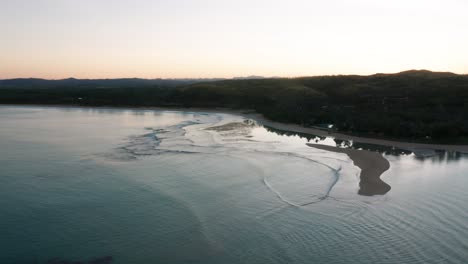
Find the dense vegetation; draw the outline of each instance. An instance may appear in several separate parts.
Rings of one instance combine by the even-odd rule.
[[[78,82],[73,85],[38,85],[23,83],[19,85],[5,85],[0,82],[0,103],[29,104],[61,104],[103,106],[169,106],[192,107],[223,107],[253,109],[273,120],[300,124],[307,126],[328,123],[334,124],[336,129],[342,132],[368,136],[404,139],[408,140],[453,143],[468,143],[468,76],[449,73],[437,73],[425,71],[409,71],[396,74],[379,74],[368,76],[325,76],[317,77],[231,80],[209,81],[171,84],[128,84],[116,82],[109,86],[82,85]]]

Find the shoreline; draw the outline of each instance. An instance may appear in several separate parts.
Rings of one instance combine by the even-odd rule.
[[[354,142],[385,146],[393,147],[411,151],[420,150],[436,150],[455,151],[468,153],[468,145],[451,145],[437,144],[417,143],[384,139],[362,137],[334,132],[330,132],[314,128],[305,127],[295,124],[282,123],[269,120],[257,113],[253,114],[249,113],[245,114],[240,113],[240,115],[253,119],[259,123],[276,129],[299,133],[328,137],[332,137],[341,140],[349,140]]]
[[[341,140],[347,140],[359,143],[371,144],[398,148],[414,152],[416,150],[437,150],[454,151],[468,153],[468,145],[451,145],[439,144],[417,143],[384,139],[372,138],[355,136],[336,132],[331,132],[313,128],[305,127],[295,124],[278,122],[267,119],[263,115],[247,109],[240,110],[225,108],[208,108],[196,107],[192,108],[176,107],[151,107],[111,106],[92,106],[70,105],[55,105],[33,104],[0,104],[0,106],[17,106],[26,107],[30,106],[51,107],[88,108],[126,109],[127,110],[146,110],[169,111],[181,111],[231,114],[236,115],[255,120],[259,124],[271,127],[276,129],[325,137],[332,137]]]
[[[364,196],[383,195],[390,191],[391,187],[380,178],[382,174],[390,168],[390,162],[379,153],[365,150],[359,150],[347,148],[347,149],[323,145],[306,143],[310,147],[337,153],[345,153],[353,161],[354,165],[361,169],[358,195],[359,194]]]

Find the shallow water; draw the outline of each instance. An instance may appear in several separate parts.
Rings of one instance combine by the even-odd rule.
[[[240,126],[234,130],[218,131],[206,128],[244,120],[238,116],[208,113],[92,108],[0,106],[0,263],[108,263],[465,263],[468,258],[468,159],[461,153],[442,153],[425,159],[414,156],[385,154],[392,166],[381,178],[393,188],[385,196],[358,196],[359,170],[346,155],[319,150],[305,145],[309,139],[295,135],[283,135],[260,126]],[[332,145],[333,139],[324,139]]]

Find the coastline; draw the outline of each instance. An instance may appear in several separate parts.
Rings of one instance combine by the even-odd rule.
[[[436,150],[455,151],[468,153],[468,145],[453,145],[437,144],[417,143],[385,139],[362,137],[335,132],[326,131],[314,128],[304,127],[296,124],[288,123],[283,123],[267,119],[263,115],[248,109],[240,110],[225,108],[208,108],[196,107],[192,108],[176,107],[152,107],[112,106],[92,106],[70,105],[55,105],[33,104],[0,104],[0,106],[24,106],[60,107],[81,108],[100,108],[117,109],[140,110],[176,111],[200,112],[215,113],[220,113],[237,115],[254,120],[259,124],[271,127],[276,129],[288,131],[292,132],[309,134],[318,136],[331,137],[342,140],[349,140],[354,142],[394,147],[411,151],[420,150]]]
[[[350,140],[355,142],[362,143],[386,146],[394,147],[411,151],[420,150],[440,150],[464,152],[468,153],[468,145],[452,145],[436,144],[416,143],[383,139],[362,137],[350,135],[334,132],[330,132],[314,128],[309,128],[294,124],[282,123],[269,120],[257,113],[253,114],[249,113],[245,114],[239,113],[241,115],[252,119],[263,125],[269,126],[276,129],[300,133],[310,134],[318,136],[331,137],[342,140]]]
[[[361,169],[359,188],[358,194],[366,196],[383,195],[390,191],[391,187],[380,178],[381,175],[390,168],[390,162],[379,153],[365,150],[359,150],[347,148],[339,148],[326,145],[313,144],[307,143],[308,146],[319,149],[334,152],[347,154],[349,158],[353,161],[354,165]]]

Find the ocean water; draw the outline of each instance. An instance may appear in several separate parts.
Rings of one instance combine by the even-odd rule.
[[[468,263],[468,160],[464,154],[439,152],[434,156],[423,158],[410,152],[385,152],[392,167],[381,176],[392,188],[386,195],[369,197],[358,195],[359,170],[345,154],[333,153],[306,146],[313,139],[279,132],[248,122],[241,117],[229,114],[101,108],[0,106],[0,263],[143,263],[455,263]],[[322,138],[320,142],[334,144],[333,138]]]

